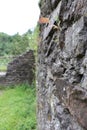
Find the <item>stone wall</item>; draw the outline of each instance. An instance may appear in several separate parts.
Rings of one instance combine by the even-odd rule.
[[[38,68],[37,81],[38,79],[37,88],[37,96],[38,106],[37,110],[38,126],[38,130],[87,130],[87,0],[41,0],[40,4],[41,12],[41,16],[47,17],[51,20],[49,24],[41,24],[40,27],[40,32],[41,30],[40,37],[41,41],[39,45],[38,52]],[[58,28],[54,28],[54,25],[58,26]]]
[[[14,85],[26,82],[30,84],[32,84],[32,83],[35,79],[35,61],[34,52],[31,50],[27,52],[22,55],[21,55],[17,57],[11,62],[8,64],[7,69],[6,75],[2,77],[1,75],[0,79],[0,85]]]

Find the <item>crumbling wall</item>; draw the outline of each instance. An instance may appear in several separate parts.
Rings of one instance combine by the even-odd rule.
[[[8,64],[6,75],[2,77],[1,75],[0,79],[0,85],[14,85],[27,82],[27,83],[32,84],[35,79],[35,60],[34,51],[31,50],[17,57],[11,62]]]
[[[41,30],[40,37],[41,41],[39,45],[38,52],[38,72],[37,77],[38,81],[37,88],[37,94],[38,106],[37,110],[38,126],[38,130],[87,130],[87,0],[49,0],[51,1],[45,0],[41,0],[40,5],[41,11],[41,15],[50,19],[50,23],[48,24],[41,24],[40,27],[40,32]],[[54,28],[53,24],[57,26],[57,28]]]

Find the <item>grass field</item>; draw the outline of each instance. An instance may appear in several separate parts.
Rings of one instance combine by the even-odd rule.
[[[8,64],[11,60],[11,58],[9,57],[0,57],[0,72],[5,72],[7,70],[7,66]]]
[[[7,66],[5,65],[0,65],[0,72],[6,72],[7,68]]]
[[[20,85],[22,86],[17,86],[14,88],[9,88],[4,90],[0,90],[0,130],[36,130],[36,94],[35,89],[34,87],[30,87],[27,85]]]

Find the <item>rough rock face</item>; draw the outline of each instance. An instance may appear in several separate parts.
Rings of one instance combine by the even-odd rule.
[[[35,78],[35,61],[34,52],[31,50],[25,53],[26,54],[21,55],[16,58],[11,62],[8,64],[6,75],[2,77],[0,77],[0,84],[5,85],[14,85],[20,83],[29,82],[27,83],[31,84]]]
[[[41,41],[39,45],[38,54],[38,72],[37,77],[38,81],[37,88],[37,94],[38,106],[37,110],[38,124],[38,130],[87,130],[87,0],[49,0],[51,1],[45,0],[41,0],[40,4],[41,12],[41,16],[44,16],[49,18],[50,19],[50,23],[48,24],[40,25],[40,32],[41,30],[40,37]],[[53,27],[53,25],[59,26],[58,27],[58,29]]]

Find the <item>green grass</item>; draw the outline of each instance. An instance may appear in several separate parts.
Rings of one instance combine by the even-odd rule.
[[[0,57],[0,73],[2,70],[2,72],[7,70],[7,67],[8,63],[12,61],[12,58],[8,56],[2,56],[4,57]]]
[[[31,87],[28,87],[28,85],[20,85],[22,86],[17,86],[14,88],[10,88],[5,90],[1,90],[2,94],[0,96],[0,130],[36,130],[36,101],[35,88]]]
[[[6,72],[7,68],[7,66],[5,65],[1,65],[0,68],[0,72]]]

